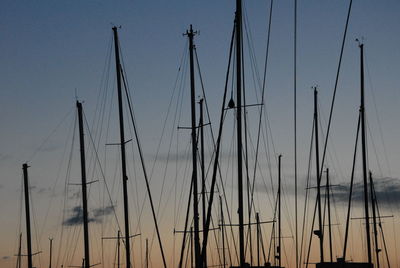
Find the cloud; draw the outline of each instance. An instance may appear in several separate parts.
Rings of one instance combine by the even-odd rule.
[[[393,178],[381,178],[379,179],[375,179],[374,184],[378,204],[386,205],[395,204],[400,202],[400,180]],[[332,188],[333,195],[336,201],[343,202],[348,202],[349,194],[350,184],[343,184],[339,186]],[[364,189],[363,182],[354,183],[353,188],[352,202],[357,204],[361,204],[364,200]],[[368,185],[368,192],[370,189]]]
[[[110,205],[109,206],[102,208],[100,208],[94,209],[93,214],[95,218],[97,218],[107,215],[111,214],[114,210],[114,206]]]
[[[83,223],[83,210],[81,206],[77,206],[72,209],[72,215],[63,222],[64,227],[65,226],[71,226],[78,225]],[[88,218],[88,222],[101,223],[102,221],[102,217],[111,214],[113,211],[113,205],[112,207],[111,205],[103,208],[97,208],[93,210],[93,216],[89,215]]]

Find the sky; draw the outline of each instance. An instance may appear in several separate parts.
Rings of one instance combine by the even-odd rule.
[[[182,56],[187,50],[187,39],[182,35],[191,25],[198,31],[195,40],[214,132],[216,133],[228,59],[228,53],[235,9],[233,0],[207,1],[99,1],[11,1],[5,0],[0,2],[0,30],[2,34],[0,46],[0,199],[0,267],[15,267],[19,229],[24,230],[24,217],[20,218],[22,164],[28,162],[30,166],[32,200],[36,217],[38,237],[34,249],[44,251],[35,261],[36,267],[47,267],[48,251],[48,237],[55,237],[57,251],[77,245],[76,254],[68,253],[69,265],[79,265],[81,255],[78,228],[73,223],[80,211],[80,197],[76,188],[68,187],[64,198],[64,185],[79,180],[78,150],[73,151],[70,164],[68,158],[71,144],[76,98],[84,102],[85,115],[90,126],[95,126],[99,116],[98,99],[108,102],[103,108],[113,121],[107,138],[92,129],[103,161],[106,151],[110,160],[103,166],[119,218],[121,209],[119,173],[117,149],[105,147],[105,143],[117,142],[115,94],[101,95],[115,89],[114,63],[111,55],[112,26],[118,25],[125,70],[130,86],[140,138],[152,181],[151,186],[160,210],[170,265],[181,240],[172,235],[172,228],[182,228],[185,206],[178,201],[186,202],[189,184],[177,176],[188,176],[188,164],[184,159],[188,152],[189,132],[176,132],[176,126],[189,126],[189,87],[187,74],[182,87],[188,90],[179,97],[172,97],[175,80],[186,73],[179,69]],[[345,204],[342,191],[348,187],[359,105],[359,50],[355,38],[364,40],[366,68],[366,99],[368,128],[369,166],[377,180],[378,197],[382,196],[384,212],[398,216],[387,221],[392,252],[396,251],[399,229],[393,226],[398,223],[399,206],[395,204],[398,198],[400,171],[399,163],[400,111],[400,49],[400,2],[396,0],[375,1],[369,0],[354,0],[338,86],[326,166],[332,170],[333,181],[344,186],[337,192],[339,220],[343,220]],[[298,163],[302,199],[307,168],[312,119],[312,86],[318,85],[322,126],[325,131],[335,79],[346,16],[349,1],[311,1],[298,2],[297,76],[298,138]],[[293,235],[293,104],[293,1],[274,1],[267,75],[265,108],[267,112],[274,150],[269,151],[274,159],[278,153],[283,154],[286,197],[285,231]],[[252,80],[251,64],[256,64],[262,75],[265,56],[270,1],[244,1],[247,31],[255,57],[252,63],[249,59],[249,42],[245,41],[245,61],[249,103],[258,103],[253,90],[258,87]],[[115,235],[117,228],[105,196],[103,183],[91,186],[93,249],[92,262],[100,262],[104,257],[111,266],[115,242],[106,242],[109,255],[100,257],[101,235]],[[155,237],[142,177],[138,175],[130,184],[132,212],[131,221],[132,229],[143,233],[133,248],[141,253],[146,238]],[[230,175],[233,114],[228,114],[223,160],[227,160],[226,179]],[[95,180],[103,176],[92,150],[89,154],[91,177]],[[260,185],[258,203],[269,202],[267,208],[256,208],[265,212],[264,219],[270,219],[270,199]],[[158,248],[155,239],[152,243],[152,266],[159,267]],[[140,165],[136,154],[132,153],[135,163],[130,168],[132,174],[140,174]],[[180,117],[173,123],[173,113],[166,117],[171,98],[172,111],[179,107]],[[158,154],[157,148],[165,122],[169,124]],[[284,251],[288,257],[294,253],[291,239]],[[64,244],[60,242],[61,228],[69,238]],[[165,178],[165,191],[162,196],[163,169],[168,169]],[[143,202],[145,211],[139,224],[138,217]],[[293,267],[293,258],[286,258],[286,266]],[[254,136],[257,119],[250,121]],[[235,183],[231,180],[229,193],[234,192]],[[256,116],[258,110],[249,110],[249,116]],[[172,150],[168,149],[171,132],[173,143]],[[400,261],[392,255],[394,265],[399,265]],[[260,172],[269,173],[264,166]],[[277,172],[273,163],[272,174]],[[180,107],[181,98],[186,102]],[[363,258],[354,253],[355,259]],[[177,145],[180,137],[183,144]],[[233,194],[228,194],[234,203]],[[179,190],[185,194],[176,195]]]

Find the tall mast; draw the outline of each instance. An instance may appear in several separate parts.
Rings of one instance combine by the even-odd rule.
[[[237,112],[236,116],[237,120],[237,146],[238,184],[238,199],[239,233],[240,257],[240,267],[245,267],[244,236],[244,228],[243,205],[243,175],[242,166],[243,162],[242,157],[242,94],[242,29],[242,0],[236,0],[235,32],[236,31],[235,37],[236,39],[236,92]]]
[[[360,85],[361,97],[360,111],[361,119],[361,127],[362,149],[363,174],[364,192],[365,218],[366,234],[367,245],[368,263],[372,265],[371,246],[370,230],[369,219],[368,196],[368,191],[367,184],[368,186],[367,175],[367,171],[366,148],[366,139],[365,118],[365,114],[364,91],[364,68],[363,53],[363,49],[364,45],[359,43],[360,51],[360,73],[361,87]]]
[[[329,172],[329,168],[327,168],[326,171],[326,189],[327,197],[328,215],[328,224],[329,240],[330,258],[330,262],[333,262],[332,241],[332,232],[331,228],[332,226],[331,222],[331,218],[330,199],[330,189]]]
[[[278,160],[278,199],[279,203],[278,210],[278,267],[282,267],[281,264],[281,222],[281,161],[282,155],[279,155]]]
[[[257,241],[257,266],[260,267],[260,227],[259,214],[257,211],[256,216],[256,227],[257,225],[256,233],[257,239],[256,237]]]
[[[316,87],[314,87],[314,120],[315,140],[316,166],[317,188],[317,196],[318,212],[319,226],[319,230],[315,231],[315,234],[318,236],[320,244],[320,262],[323,263],[324,261],[324,257],[323,252],[324,254],[323,245],[323,232],[321,206],[321,197],[320,188],[321,180],[320,173],[319,152],[318,127],[318,102],[317,98],[318,92]]]
[[[201,167],[201,176],[202,188],[201,192],[202,200],[202,210],[203,218],[202,216],[203,231],[203,233],[206,228],[206,193],[205,174],[205,170],[204,149],[204,99],[199,100],[200,110],[200,121],[199,125],[200,129],[200,149],[201,163],[200,161]],[[204,267],[207,267],[207,251],[205,251],[203,257],[202,255]]]
[[[376,262],[377,268],[380,268],[379,255],[380,250],[378,244],[378,236],[377,225],[376,206],[376,198],[375,193],[373,189],[374,188],[373,183],[372,173],[370,170],[369,173],[370,191],[372,207],[373,217],[374,237],[375,246]]]
[[[82,103],[77,101],[76,104],[78,112],[79,135],[80,143],[80,148],[81,168],[82,192],[83,214],[84,240],[84,246],[85,264],[85,268],[90,268],[89,240],[88,220],[87,197],[86,169],[85,164],[85,154],[84,135],[83,116],[82,107]]]
[[[121,231],[119,230],[118,229],[117,238],[117,267],[120,268],[120,235]]]
[[[150,267],[149,266],[149,259],[148,244],[148,240],[146,237],[146,268]]]
[[[49,253],[50,251],[49,258],[49,268],[52,268],[52,244],[53,238],[49,238],[49,242],[50,244],[49,249],[50,247]]]
[[[124,132],[124,125],[123,112],[122,101],[121,78],[121,70],[119,52],[119,45],[117,27],[113,27],[114,39],[115,55],[117,83],[119,114],[120,138],[121,158],[122,172],[123,188],[124,210],[125,235],[126,263],[126,267],[130,268],[130,247],[129,224],[128,201],[127,184],[128,176],[127,178],[126,163],[125,141]]]
[[[32,268],[33,266],[32,261],[32,257],[31,236],[30,217],[29,198],[29,194],[28,173],[28,167],[27,163],[24,163],[23,166],[24,184],[25,202],[26,222],[27,240],[27,244],[28,256],[27,254],[28,262],[28,268]]]
[[[194,228],[194,240],[195,260],[196,268],[202,267],[203,263],[201,254],[200,249],[199,228],[199,224],[198,197],[197,171],[197,150],[196,127],[196,119],[195,96],[195,88],[194,65],[193,53],[194,47],[193,39],[196,32],[195,33],[192,28],[192,25],[190,25],[190,29],[186,33],[189,39],[190,68],[190,75],[191,97],[191,126],[192,148],[192,161],[193,171],[192,175],[193,185],[193,206]]]

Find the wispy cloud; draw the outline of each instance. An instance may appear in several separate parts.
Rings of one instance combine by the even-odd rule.
[[[83,210],[81,206],[76,206],[70,211],[72,211],[72,215],[63,222],[64,227],[65,226],[71,226],[78,225],[83,223]],[[93,215],[89,215],[88,218],[88,222],[93,222],[98,223],[102,222],[103,217],[112,213],[114,208],[111,205],[103,208],[97,208],[93,210]]]
[[[382,178],[378,179],[375,179],[374,184],[377,199],[379,204],[386,205],[395,204],[400,202],[400,180],[395,178]],[[350,184],[343,184],[338,187],[331,188],[336,201],[343,202],[348,202],[350,186]],[[360,203],[364,202],[364,190],[362,182],[358,182],[353,184],[353,190],[352,201],[355,203]],[[368,191],[370,190],[368,186]]]
[[[97,218],[107,215],[111,214],[114,210],[114,206],[110,205],[111,206],[106,206],[108,207],[94,209],[93,214],[95,218]]]

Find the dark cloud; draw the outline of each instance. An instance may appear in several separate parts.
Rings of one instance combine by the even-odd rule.
[[[78,225],[83,223],[83,210],[81,206],[77,206],[72,209],[72,216],[71,216],[63,222],[63,225],[67,226],[71,226]],[[94,219],[89,217],[87,221],[92,222],[96,221]]]
[[[106,206],[108,207],[94,209],[93,214],[95,218],[97,218],[107,215],[111,214],[114,210],[114,208],[111,204],[110,206]]]
[[[64,227],[65,226],[71,226],[78,225],[83,223],[83,210],[81,206],[77,206],[72,209],[72,215],[63,222]],[[111,214],[113,211],[113,205],[112,207],[111,205],[104,208],[97,208],[93,210],[93,216],[89,215],[88,218],[88,222],[91,222],[98,223],[102,222],[102,217]]]
[[[374,184],[377,199],[379,204],[386,205],[395,204],[400,202],[400,180],[393,178],[382,178],[378,179],[375,179]],[[348,202],[349,194],[350,184],[343,184],[337,187],[333,187],[332,190],[335,200],[341,202]],[[360,203],[364,202],[364,193],[363,182],[354,183],[353,188],[352,202],[356,203]],[[370,189],[368,185],[368,192]]]

